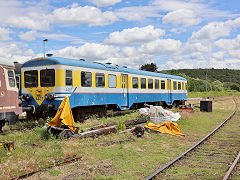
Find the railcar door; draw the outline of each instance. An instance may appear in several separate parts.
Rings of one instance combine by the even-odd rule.
[[[168,96],[168,104],[172,104],[172,91],[171,88],[172,90],[171,85],[171,79],[168,79],[167,82]]]
[[[122,80],[122,98],[123,96],[122,100],[122,104],[123,108],[126,107],[124,108],[128,108],[129,103],[128,105],[129,98],[128,95],[128,75],[126,74],[122,74],[121,78]]]

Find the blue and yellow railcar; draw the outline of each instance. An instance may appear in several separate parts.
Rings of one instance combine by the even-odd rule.
[[[107,109],[116,107],[122,109],[128,109],[138,107],[144,103],[155,104],[162,104],[171,105],[174,103],[179,104],[187,100],[187,80],[183,77],[164,74],[145,71],[132,69],[125,67],[114,66],[109,63],[105,64],[96,62],[87,62],[83,59],[77,60],[55,57],[48,57],[44,58],[36,58],[24,63],[21,70],[22,83],[23,105],[25,110],[31,110],[34,112],[42,112],[39,114],[45,114],[53,110],[57,110],[65,96],[69,96],[70,104],[76,119],[81,119],[87,114],[93,112],[105,113]]]

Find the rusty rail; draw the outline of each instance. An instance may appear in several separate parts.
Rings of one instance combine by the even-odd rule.
[[[233,170],[237,164],[240,159],[240,152],[239,152],[236,158],[227,172],[223,178],[223,180],[225,180],[229,179],[230,176]]]
[[[65,158],[62,161],[62,159],[57,161],[50,164],[45,168],[40,169],[42,168],[40,168],[36,170],[22,175],[17,177],[12,178],[11,180],[22,179],[29,177],[39,172],[47,170],[47,169],[55,167],[66,164],[76,161],[82,158],[83,157],[77,157],[76,154],[72,154],[74,155],[70,155]]]

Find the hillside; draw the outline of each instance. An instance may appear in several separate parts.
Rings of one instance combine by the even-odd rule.
[[[207,71],[208,87],[209,90],[223,90],[225,89],[228,90],[240,90],[240,70],[220,69],[180,69],[178,70],[168,70],[160,71],[161,73],[165,73],[174,75],[178,75],[183,76],[187,78],[189,82],[188,84],[190,85],[189,88],[190,91],[205,91],[205,85],[206,73]]]

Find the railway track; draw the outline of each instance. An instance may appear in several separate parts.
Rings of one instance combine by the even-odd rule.
[[[147,180],[152,179],[223,179],[229,169],[237,156],[239,152],[240,148],[240,113],[237,109],[237,104],[235,100],[236,108],[228,118],[214,130],[204,138],[192,147],[176,158],[146,178]],[[236,177],[240,178],[239,172],[240,168],[239,162],[236,167],[231,169],[234,171],[227,177]]]
[[[226,180],[230,178],[235,179],[240,179],[240,150],[237,156],[229,169],[225,175],[223,179],[224,180]]]

